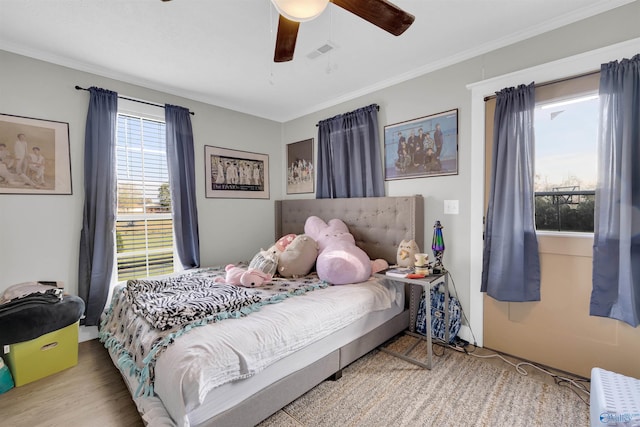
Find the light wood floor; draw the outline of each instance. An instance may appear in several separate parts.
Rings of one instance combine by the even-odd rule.
[[[76,366],[26,385],[14,388],[0,396],[0,426],[21,427],[61,426],[70,427],[99,426],[104,427],[139,427],[144,425],[134,403],[122,378],[112,362],[106,350],[97,339],[79,343],[79,362]],[[550,384],[554,383],[553,378],[528,368],[531,376]],[[437,355],[444,351],[440,346],[434,346],[435,358],[433,362],[437,364]],[[477,349],[475,353],[481,355],[494,354],[488,349]],[[494,358],[484,360],[488,363],[503,365],[503,361]],[[514,363],[519,360],[510,358]]]
[[[112,427],[138,427],[144,425],[121,377],[108,355],[107,351],[97,339],[79,343],[79,360],[78,365],[40,380],[14,388],[0,396],[0,425],[15,427],[57,426],[74,427],[89,426]]]

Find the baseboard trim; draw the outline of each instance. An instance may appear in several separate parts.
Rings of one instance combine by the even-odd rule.
[[[472,331],[470,327],[466,325],[461,325],[460,329],[457,335],[462,339],[468,342],[477,346],[476,340],[473,335]]]

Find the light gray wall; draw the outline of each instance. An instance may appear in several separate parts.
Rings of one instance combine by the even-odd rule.
[[[640,37],[640,0],[608,12],[477,57],[332,107],[286,123],[283,130],[284,144],[314,137],[317,146],[317,127],[318,121],[374,103],[380,104],[379,121],[381,136],[384,126],[457,108],[459,115],[459,173],[455,176],[434,177],[391,181],[386,181],[386,195],[391,196],[422,194],[425,200],[425,243],[429,252],[433,223],[439,219],[444,226],[443,233],[446,247],[443,264],[451,271],[464,311],[469,313],[470,297],[470,264],[469,237],[471,233],[483,232],[470,229],[471,218],[469,211],[470,191],[473,178],[470,173],[472,162],[479,162],[483,165],[483,158],[471,158],[471,92],[465,87],[469,84],[549,62],[624,41]],[[456,215],[443,214],[444,200],[459,200],[460,213]],[[600,63],[594,63],[593,70],[599,69]],[[429,54],[418,50],[415,55]]]
[[[12,284],[38,280],[60,280],[65,281],[67,292],[77,294],[78,245],[82,221],[84,133],[89,96],[88,92],[74,90],[75,84],[84,87],[97,86],[116,91],[120,94],[161,104],[170,103],[188,108],[196,114],[192,118],[195,147],[196,180],[202,265],[217,265],[251,258],[260,246],[270,246],[273,242],[273,200],[206,199],[204,195],[204,145],[210,145],[268,154],[270,158],[271,198],[276,199],[282,196],[280,160],[281,152],[281,124],[271,121],[116,81],[6,52],[0,50],[0,113],[65,122],[69,122],[71,165],[73,195],[0,195],[0,292]]]

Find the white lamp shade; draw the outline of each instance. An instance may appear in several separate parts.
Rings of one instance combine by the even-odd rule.
[[[271,0],[278,12],[286,18],[293,21],[302,22],[310,20],[315,18],[321,14],[327,6],[330,0]]]

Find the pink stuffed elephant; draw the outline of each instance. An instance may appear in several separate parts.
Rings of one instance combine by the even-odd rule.
[[[312,216],[306,219],[304,230],[306,234],[317,241],[319,250],[316,262],[316,270],[319,278],[332,284],[337,285],[361,282],[368,280],[372,272],[372,262],[364,251],[355,245],[355,239],[344,222],[338,219],[331,219],[327,224],[320,217]]]
[[[217,282],[222,282],[247,287],[258,287],[266,283],[269,283],[272,279],[272,275],[268,274],[256,269],[249,269],[238,267],[233,264],[228,264],[225,268],[226,272],[226,276],[224,279],[219,277],[214,280]]]

